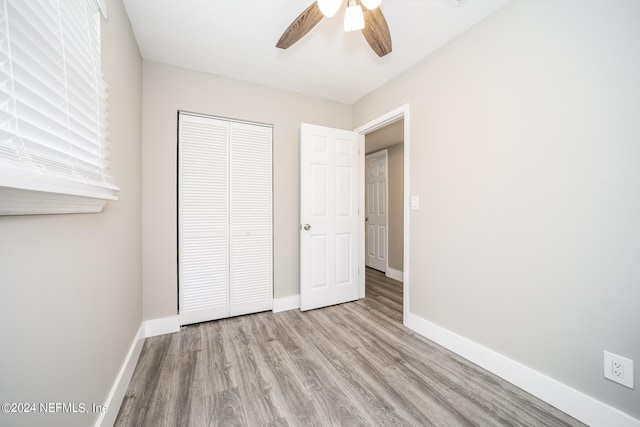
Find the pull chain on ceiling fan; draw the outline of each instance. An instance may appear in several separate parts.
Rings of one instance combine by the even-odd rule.
[[[378,56],[383,57],[392,51],[392,42],[387,22],[379,7],[383,0],[347,0],[347,8],[345,13],[344,28],[346,32],[361,30],[368,43]],[[298,41],[320,22],[323,17],[333,18],[345,0],[317,0],[298,16],[283,33],[275,47],[286,49]],[[360,3],[365,7],[364,12]]]

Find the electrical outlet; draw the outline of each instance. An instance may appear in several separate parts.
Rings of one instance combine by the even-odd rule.
[[[612,372],[613,376],[620,379],[624,379],[624,364],[614,360],[613,362],[612,360]]]
[[[604,377],[632,389],[634,388],[634,375],[633,362],[632,360],[615,354],[604,351]]]

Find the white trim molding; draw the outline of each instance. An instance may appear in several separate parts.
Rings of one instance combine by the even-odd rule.
[[[403,282],[403,271],[397,270],[390,267],[387,267],[387,269],[386,274],[385,272],[386,277],[402,282]]]
[[[360,160],[359,199],[361,218],[365,211],[364,195],[365,189],[364,179],[365,169],[365,135],[397,121],[404,120],[403,130],[404,134],[404,156],[403,160],[404,174],[404,204],[403,255],[403,324],[407,325],[405,318],[409,315],[410,301],[410,228],[410,150],[411,145],[410,122],[410,104],[406,103],[384,114],[353,130],[360,134],[359,151]],[[359,240],[359,272],[365,272],[365,248],[364,221],[362,217]],[[361,274],[359,284],[359,298],[365,298],[365,274]]]
[[[274,298],[272,312],[276,313],[300,308],[300,294],[290,296],[281,298]]]
[[[500,377],[584,423],[593,427],[640,427],[640,421],[621,411],[509,358],[409,312],[405,318],[405,326],[470,361]]]
[[[102,198],[73,194],[66,194],[54,192],[33,190],[21,188],[0,186],[0,215],[21,215],[44,214],[90,213],[96,213],[101,212],[106,202],[107,198]]]
[[[179,318],[177,315],[168,317],[149,320],[142,322],[127,354],[106,400],[105,404],[107,411],[100,414],[95,424],[96,427],[109,426],[113,426],[116,420],[120,406],[121,406],[142,350],[145,338],[176,332],[180,331]]]
[[[148,320],[144,322],[145,331],[145,335],[147,338],[150,337],[172,333],[180,331],[180,324],[179,315],[174,316],[154,319]]]
[[[105,403],[107,411],[100,414],[95,424],[96,427],[105,426],[113,426],[115,422],[121,405],[123,401],[130,381],[132,377],[144,344],[145,334],[145,326],[143,322],[140,326],[115,380],[110,391]]]

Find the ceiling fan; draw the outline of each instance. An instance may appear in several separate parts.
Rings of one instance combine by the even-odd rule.
[[[348,5],[345,14],[344,28],[346,32],[361,30],[367,42],[380,58],[392,52],[392,42],[387,22],[379,7],[383,0],[346,0]],[[282,35],[276,45],[279,49],[287,49],[298,41],[319,23],[323,17],[331,17],[335,15],[345,0],[316,0],[292,22]]]

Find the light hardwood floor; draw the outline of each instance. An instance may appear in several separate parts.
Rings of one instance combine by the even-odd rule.
[[[182,328],[180,332],[147,339],[116,422],[116,426],[296,426],[300,425],[339,426],[401,425],[406,426],[577,426],[582,424],[521,390],[407,329],[402,326],[402,285],[373,270],[367,270],[367,297],[359,301],[303,313],[297,310],[275,314],[268,312],[215,321]]]

